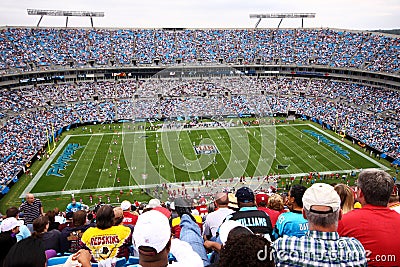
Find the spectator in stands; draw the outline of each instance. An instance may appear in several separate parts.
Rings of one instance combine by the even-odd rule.
[[[397,184],[395,184],[393,188],[393,191],[389,199],[388,207],[393,210],[394,210],[399,213],[400,213],[400,209],[399,194],[399,188]]]
[[[234,211],[228,208],[229,201],[228,194],[226,193],[216,193],[214,203],[217,210],[208,214],[205,221],[203,225],[203,236],[205,240],[209,239],[210,240],[215,241],[216,235],[218,229],[222,223],[226,216],[234,212]]]
[[[33,194],[29,192],[26,196],[26,201],[19,206],[19,211],[23,213],[23,217],[25,225],[27,225],[28,229],[32,232],[33,232],[33,221],[40,216],[43,215],[43,207],[41,202],[40,199],[35,198]]]
[[[240,235],[249,235],[249,234],[253,235],[253,232],[248,228],[242,225],[237,221],[227,220],[222,224],[218,230],[219,242],[217,242],[206,240],[204,243],[204,245],[207,249],[212,250],[212,255],[211,253],[210,260],[211,266],[218,266],[218,264],[222,247],[224,246],[228,239],[236,237]]]
[[[366,257],[366,253],[360,242],[354,238],[343,237],[339,237],[337,230],[338,221],[341,217],[340,204],[340,198],[332,186],[322,183],[316,183],[306,190],[303,196],[303,212],[304,218],[308,220],[309,226],[309,230],[303,237],[291,236],[284,236],[278,239],[274,242],[276,266],[366,266],[367,261]]]
[[[228,193],[228,197],[229,201],[228,208],[229,208],[235,211],[238,211],[239,209],[236,196],[232,193]]]
[[[63,216],[63,212],[62,214],[59,210],[60,209],[56,207],[56,208],[53,209],[55,214],[55,222],[59,222],[57,223],[61,224],[65,223],[65,216]]]
[[[130,225],[135,226],[136,223],[138,218],[138,215],[133,214],[131,211],[132,206],[130,202],[127,200],[125,200],[121,202],[121,205],[120,205],[123,211],[123,224],[126,225]]]
[[[73,212],[70,212],[66,213],[65,223],[64,221],[64,223],[59,225],[58,230],[61,231],[65,228],[68,227],[72,227],[73,225],[73,217],[74,213]]]
[[[199,215],[193,215],[193,211],[189,208],[184,208],[179,205],[176,209],[180,219],[180,240],[187,242],[198,255],[199,255],[203,262],[204,266],[209,265],[209,259],[208,259],[204,245],[204,241],[201,232],[202,232],[201,227],[199,227],[198,221]],[[198,210],[193,210],[196,211]]]
[[[392,210],[387,207],[390,196],[393,191],[394,182],[391,176],[384,171],[375,169],[368,169],[362,171],[359,175],[357,182],[356,197],[361,204],[363,208],[354,210],[346,214],[339,222],[338,232],[341,236],[345,236],[357,238],[363,245],[366,250],[371,251],[370,260],[368,266],[400,266],[400,239],[395,237],[400,226],[400,214]],[[386,261],[382,261],[384,255],[395,255]]]
[[[269,199],[268,195],[265,193],[258,193],[256,196],[256,201],[257,209],[266,212],[270,217],[272,227],[275,227],[276,222],[280,214],[278,211],[267,208],[268,199]]]
[[[281,196],[278,194],[272,194],[268,199],[268,203],[267,207],[273,210],[275,210],[279,212],[280,214],[286,212],[286,211],[284,208],[284,204],[282,196]]]
[[[41,240],[31,237],[19,241],[11,248],[6,257],[4,261],[4,267],[19,267],[23,266],[36,267],[41,267],[46,266],[47,260],[44,245]]]
[[[84,249],[82,249],[73,254],[72,259],[78,261],[81,265],[81,267],[90,267],[92,266],[91,261],[92,256],[91,255],[89,251]]]
[[[17,241],[21,241],[21,240],[31,236],[31,232],[29,230],[26,225],[23,224],[19,226],[19,231],[16,235]],[[9,218],[16,218],[18,221],[19,219],[19,212],[18,208],[14,207],[11,207],[7,209],[6,213],[6,217]]]
[[[109,205],[103,205],[98,209],[96,217],[96,227],[90,227],[84,232],[81,238],[81,245],[84,246],[91,251],[93,259],[97,262],[117,257],[122,257],[129,258],[129,248],[132,244],[132,238],[131,231],[129,228],[122,225],[114,226],[114,213],[113,208]]]
[[[33,228],[34,232],[32,233],[32,237],[38,239],[42,240],[46,250],[50,250],[52,249],[56,251],[57,253],[61,251],[61,247],[60,243],[61,239],[61,233],[59,230],[55,229],[48,231],[49,225],[49,220],[47,216],[41,216],[37,218],[36,218],[33,223]]]
[[[247,234],[243,234],[241,235],[229,237],[225,245],[222,249],[218,266],[223,267],[242,267],[249,266],[247,267],[260,266],[275,266],[274,262],[271,256],[272,254],[272,249],[270,241],[263,237],[257,235]]]
[[[115,207],[114,209],[113,207],[114,217],[114,226],[123,225],[123,221],[124,217],[123,215],[123,211],[121,207]]]
[[[10,217],[3,220],[0,227],[1,228],[0,239],[0,266],[3,266],[3,261],[5,258],[8,252],[15,243],[17,243],[17,239],[16,236],[19,232],[19,227],[24,224],[23,223],[23,222],[18,220],[14,217]]]
[[[161,203],[159,199],[151,199],[147,205],[146,206],[144,210],[144,211],[148,211],[156,207],[160,207],[161,205]]]
[[[190,266],[197,267],[204,266],[201,258],[192,248],[187,242],[177,239],[171,239],[171,229],[167,218],[162,214],[159,211],[151,210],[140,215],[136,225],[133,237],[135,245],[139,253],[139,264],[144,267],[161,266]],[[173,254],[178,261],[168,265],[168,256],[169,252]],[[184,214],[181,220],[190,223],[191,219],[190,215]],[[192,232],[193,233],[185,232],[189,235],[199,235],[196,237],[201,239],[200,230],[198,233]],[[182,231],[186,231],[186,224],[184,224]],[[192,231],[195,228],[191,228]]]
[[[57,229],[58,230],[60,223],[56,222],[55,221],[55,212],[52,210],[48,211],[47,211],[45,215],[49,218],[49,226],[48,231],[50,231],[54,229]]]
[[[247,187],[243,187],[238,189],[235,195],[238,202],[239,210],[227,216],[225,220],[231,220],[238,221],[244,226],[248,227],[253,233],[262,235],[270,240],[273,228],[269,216],[265,212],[258,210],[255,204],[255,197],[253,191]]]
[[[69,212],[75,212],[79,210],[82,210],[83,209],[83,205],[79,202],[77,202],[75,198],[72,198],[71,203],[68,204],[66,210],[67,214]]]
[[[343,184],[336,184],[334,188],[340,197],[341,201],[341,204],[342,214],[346,214],[352,210],[354,209],[354,193],[352,189],[347,185]]]
[[[87,219],[86,217],[86,213],[83,209],[74,213],[72,219],[72,226],[68,226],[64,228],[61,232],[61,252],[67,252],[74,253],[81,249],[81,238],[83,234],[91,225],[86,223]]]
[[[168,218],[169,221],[171,218],[171,210],[170,212],[167,208],[163,207],[157,207],[152,209],[160,212]]]
[[[181,219],[180,215],[183,214],[190,214],[194,219],[198,225],[200,230],[201,228],[202,230],[202,218],[198,215],[192,215],[191,212],[191,206],[190,202],[186,199],[179,197],[174,200],[174,208],[178,215],[178,217],[172,219],[171,223],[172,235],[176,238],[180,238],[180,236],[181,226],[180,228]]]
[[[290,211],[280,214],[274,229],[273,235],[275,239],[276,239],[285,235],[290,236],[295,236],[300,237],[304,235],[308,230],[308,224],[307,220],[303,217],[302,213],[303,207],[303,203],[302,199],[305,191],[306,191],[306,187],[296,184],[290,188],[286,201],[286,204]]]

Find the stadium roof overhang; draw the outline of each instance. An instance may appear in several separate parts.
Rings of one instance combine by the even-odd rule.
[[[284,18],[301,18],[302,20],[302,29],[303,27],[303,19],[306,18],[315,18],[316,13],[268,13],[264,14],[250,14],[250,18],[258,18],[258,20],[255,26],[256,29],[263,18],[279,18],[281,19],[279,23],[277,28],[279,28]]]
[[[93,17],[104,17],[104,12],[83,11],[72,11],[52,10],[31,9],[27,9],[28,15],[39,15],[41,16],[38,23],[37,22],[37,27],[39,27],[41,21],[44,16],[65,16],[66,18],[66,27],[68,27],[68,17],[71,16],[90,17],[91,23],[92,28],[93,26]]]

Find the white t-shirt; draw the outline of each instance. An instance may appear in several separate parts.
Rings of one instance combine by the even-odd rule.
[[[210,235],[210,231],[213,237],[217,236],[216,235],[217,231],[225,218],[234,212],[232,209],[226,208],[219,208],[219,209],[207,215],[206,219],[203,225],[203,235]]]

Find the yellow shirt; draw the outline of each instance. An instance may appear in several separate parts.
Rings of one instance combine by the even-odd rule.
[[[96,227],[91,227],[86,230],[83,234],[81,240],[90,250],[92,255],[96,261],[100,261],[108,258],[119,257],[129,257],[129,252],[127,246],[131,245],[132,243],[131,228],[121,225],[118,226],[113,226],[107,229],[102,230]]]

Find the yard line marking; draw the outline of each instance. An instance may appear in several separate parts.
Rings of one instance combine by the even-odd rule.
[[[347,144],[343,142],[341,144],[354,152],[359,155],[373,163],[379,166],[381,169],[386,171],[390,169],[372,158],[367,156],[361,152]],[[311,127],[319,132],[329,136],[331,138],[339,143],[341,142],[339,139],[322,130],[311,124],[307,124]]]
[[[344,163],[351,168],[356,168],[356,166],[354,166],[347,161],[343,159],[341,155],[335,153],[325,145],[320,146],[328,153],[336,156],[340,161]],[[317,151],[313,146],[309,146],[310,148],[326,159],[340,169],[343,167],[341,166],[339,166],[334,162],[327,157]],[[314,139],[307,134],[303,134],[305,135],[307,139],[313,140],[315,143],[315,139]],[[295,127],[293,127],[294,130],[300,132],[302,132],[299,130]],[[307,143],[303,141],[302,141],[300,142]]]
[[[81,189],[83,185],[86,180],[87,176],[87,175],[92,164],[95,157],[94,156],[95,155],[96,155],[102,139],[104,138],[102,136],[101,139],[97,142],[97,146],[94,154],[93,155],[93,157],[91,159],[90,164],[88,168],[86,168],[86,172],[84,176],[84,179],[82,179],[81,187]]]
[[[71,135],[67,135],[61,142],[57,147],[56,149],[50,156],[37,173],[32,180],[28,185],[20,196],[20,198],[25,198],[26,194],[30,192],[43,175],[47,169],[53,161],[55,157],[59,154],[60,150],[64,148],[64,146],[68,141],[70,139]]]
[[[75,177],[74,174],[75,171],[77,166],[79,165],[77,164],[81,164],[81,161],[80,160],[84,154],[86,150],[89,146],[90,141],[94,138],[92,137],[90,137],[90,138],[86,144],[85,147],[80,156],[76,161],[76,163],[66,182],[64,186],[64,189],[69,187],[68,186],[68,185],[71,180],[72,177]],[[81,186],[80,189],[82,188]]]
[[[112,165],[110,165],[110,161],[113,162],[113,153],[109,153],[112,143],[111,139],[107,150],[106,153],[107,153],[105,159],[103,163],[103,167],[101,172],[100,173],[99,178],[97,183],[97,187],[99,187],[100,183],[104,180],[105,180],[105,184],[107,184],[108,180],[110,177],[108,177],[111,172],[111,169]],[[106,174],[105,169],[109,169],[109,173],[107,173]],[[107,162],[108,162],[108,166],[110,167],[106,167]],[[102,142],[99,142],[99,146],[100,144]],[[109,158],[111,159],[109,162]]]

